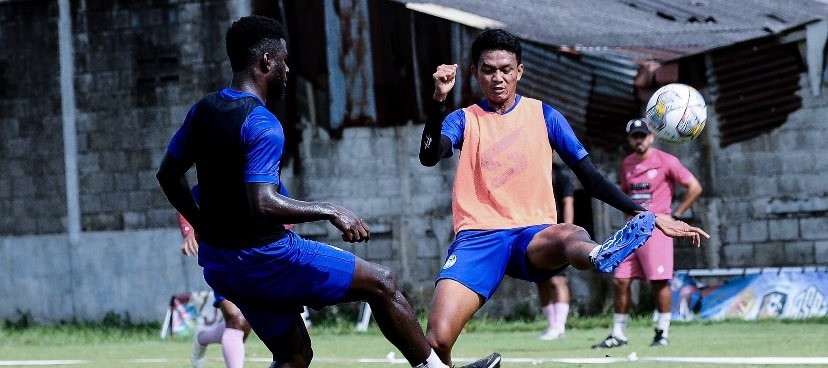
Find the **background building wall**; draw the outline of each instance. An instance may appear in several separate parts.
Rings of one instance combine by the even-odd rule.
[[[230,73],[222,45],[233,1],[147,1],[73,2],[72,12],[82,232],[77,246],[70,246],[65,234],[66,201],[58,75],[44,66],[43,60],[57,60],[57,6],[49,2],[15,1],[0,4],[0,37],[5,47],[0,50],[0,168],[5,173],[0,184],[0,293],[19,297],[0,299],[0,319],[15,319],[25,312],[42,323],[69,319],[100,320],[108,311],[130,316],[135,322],[159,320],[172,293],[206,288],[194,259],[180,256],[174,213],[158,187],[154,175],[167,143],[193,102],[208,92],[227,84]],[[677,249],[677,268],[828,264],[828,191],[826,123],[828,98],[809,95],[805,74],[801,76],[803,106],[780,129],[721,150],[716,143],[716,118],[714,113],[702,138],[687,146],[662,146],[681,158],[700,179],[706,190],[694,209],[693,221],[705,227],[714,236],[698,250],[682,244]],[[284,121],[301,127],[301,171],[292,164],[284,169],[286,183],[295,198],[333,201],[354,210],[368,221],[374,235],[368,244],[343,244],[334,227],[324,222],[296,226],[300,234],[345,248],[368,260],[389,265],[415,306],[426,307],[452,236],[450,200],[456,159],[445,160],[433,169],[420,166],[416,155],[423,125],[412,123],[371,127],[347,127],[332,138],[324,121]],[[538,310],[534,285],[507,279],[482,313],[501,315]],[[610,296],[609,277],[587,272],[570,272],[574,302],[590,313],[604,310]],[[594,202],[595,238],[603,239],[624,220],[620,213]],[[593,159],[609,177],[615,179],[623,152],[592,150]]]

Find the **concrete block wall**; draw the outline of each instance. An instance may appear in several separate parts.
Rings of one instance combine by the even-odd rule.
[[[791,114],[784,125],[767,134],[717,150],[713,155],[714,172],[720,173],[713,178],[719,211],[721,242],[718,267],[745,267],[823,265],[827,264],[828,224],[828,144],[826,125],[828,121],[828,99],[824,82],[822,96],[813,96],[808,87],[808,77],[804,74],[800,78],[803,108]]]
[[[223,45],[233,1],[189,0],[171,2],[152,0],[70,2],[74,59],[75,115],[82,233],[74,247],[66,237],[66,200],[62,112],[58,67],[58,2],[18,1],[0,3],[0,145],[0,213],[0,293],[19,296],[0,301],[0,320],[13,320],[27,313],[37,322],[53,322],[72,319],[99,320],[111,311],[138,321],[158,321],[172,293],[207,289],[195,259],[182,257],[179,252],[180,236],[175,228],[174,211],[161,193],[154,175],[169,140],[193,103],[206,92],[227,84],[229,68]]]
[[[391,267],[399,282],[414,301],[428,303],[434,280],[442,264],[448,247],[453,239],[451,216],[451,193],[454,171],[454,160],[448,160],[433,168],[422,167],[418,160],[418,145],[423,125],[408,124],[400,127],[384,128],[348,128],[341,139],[330,139],[324,130],[309,126],[305,128],[301,152],[305,172],[300,176],[293,175],[290,167],[283,169],[283,178],[292,196],[302,200],[328,201],[342,205],[364,218],[372,232],[372,239],[366,244],[349,244],[342,241],[338,230],[330,224],[321,222],[296,225],[296,231],[306,237],[325,242],[352,252],[364,259]]]
[[[14,321],[26,316],[36,323],[51,323],[76,319],[82,321],[101,321],[107,313],[115,313],[134,322],[161,322],[172,295],[193,290],[208,290],[195,257],[183,257],[178,248],[181,238],[177,229],[156,229],[125,232],[93,232],[83,233],[77,247],[70,246],[66,235],[49,235],[6,237],[0,239],[0,292],[14,297],[0,298],[0,320]]]
[[[187,1],[173,2],[144,0],[139,1],[91,2],[73,13],[77,107],[77,131],[80,191],[81,223],[83,231],[111,231],[168,227],[174,220],[174,212],[159,189],[154,175],[167,144],[192,104],[209,91],[225,85],[229,68],[224,51],[224,31],[230,20],[227,1]]]
[[[65,230],[63,222],[66,212],[61,101],[59,83],[57,23],[57,2],[7,2],[1,5],[0,20],[0,57],[0,158],[0,170],[3,174],[0,181],[0,234],[12,234],[59,233]]]

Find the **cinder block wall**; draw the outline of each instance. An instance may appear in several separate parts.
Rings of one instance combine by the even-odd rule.
[[[73,318],[97,320],[110,310],[145,322],[161,318],[155,306],[162,308],[173,292],[205,287],[193,259],[180,258],[173,212],[155,183],[154,172],[168,141],[192,103],[205,93],[227,84],[227,69],[223,47],[223,32],[229,20],[228,1],[148,1],[86,2],[86,8],[73,7],[80,200],[83,233],[77,247],[70,247],[64,232],[66,215],[62,128],[58,74],[41,69],[42,60],[57,60],[57,7],[53,2],[15,1],[0,4],[0,39],[6,47],[0,48],[0,167],[6,175],[0,178],[0,294],[27,296],[0,299],[0,319],[15,319],[20,312],[29,312],[39,321],[49,322]],[[707,190],[695,208],[697,220],[715,236],[699,250],[680,248],[682,267],[723,267],[828,264],[828,211],[826,122],[828,97],[811,97],[803,74],[803,108],[772,133],[722,149],[708,144],[705,137],[690,145],[670,147],[701,179]],[[308,125],[303,132],[304,175],[293,176],[287,167],[285,180],[296,198],[335,201],[361,214],[371,226],[375,237],[367,244],[344,244],[332,226],[323,222],[296,227],[302,234],[351,250],[361,257],[390,266],[408,295],[419,307],[427,304],[452,235],[450,199],[455,162],[449,159],[436,168],[423,168],[416,159],[421,125],[410,124],[394,128],[346,128],[341,139],[330,139],[323,131]],[[507,279],[483,313],[501,315],[537,305],[534,285]],[[593,312],[601,309],[609,294],[606,277],[573,271],[573,299]],[[617,171],[621,153],[593,152],[595,162],[611,176]],[[609,224],[595,234],[600,239],[622,220],[613,218],[615,211],[593,206],[597,222]],[[715,116],[708,131],[715,131]]]
[[[828,168],[828,90],[823,82],[822,96],[816,97],[809,92],[807,75],[802,74],[799,94],[802,98],[803,108],[790,115],[786,123],[770,133],[717,151],[714,155],[715,204],[718,208],[721,238],[720,252],[716,256],[720,267],[742,267],[820,265],[828,265],[828,178],[825,173]]]
[[[14,235],[60,233],[66,228],[62,221],[66,213],[64,160],[58,61],[57,16],[57,2],[8,2],[0,6],[0,64],[0,158],[0,219],[0,234]]]

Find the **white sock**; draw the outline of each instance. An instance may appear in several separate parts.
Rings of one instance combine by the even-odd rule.
[[[625,340],[627,340],[626,333],[626,327],[629,316],[628,314],[621,314],[615,313],[613,316],[613,323],[612,336]]]
[[[601,246],[600,244],[599,244],[592,249],[589,254],[589,260],[593,263],[595,263],[595,260],[600,250]]]
[[[415,368],[451,368],[442,362],[432,348],[430,355],[424,363],[412,367]]]
[[[559,302],[554,304],[555,308],[555,313],[556,317],[552,327],[559,332],[564,333],[567,319],[570,308],[570,305],[567,303],[563,303]]]
[[[671,320],[671,313],[658,313],[656,324],[656,328],[663,331],[662,336],[666,338],[668,335],[668,330],[670,326]]]

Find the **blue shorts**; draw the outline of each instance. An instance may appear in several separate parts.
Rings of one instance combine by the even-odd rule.
[[[491,230],[465,230],[458,233],[454,242],[449,249],[446,261],[437,279],[451,279],[457,281],[488,300],[496,290],[505,275],[515,278],[535,282],[544,281],[564,270],[568,265],[563,266],[554,270],[542,270],[531,268],[528,262],[526,250],[534,235],[552,225],[544,224],[518,228]]]
[[[237,305],[258,336],[264,340],[279,337],[291,328],[306,305],[316,309],[341,302],[350,286],[354,276],[356,258],[354,254],[326,244],[301,238],[298,234],[288,231],[285,237],[276,242],[258,248],[242,250],[219,250],[225,263],[204,267],[204,278],[215,291]],[[238,264],[232,264],[227,254],[237,252]],[[208,252],[214,261],[219,258],[214,248]]]

